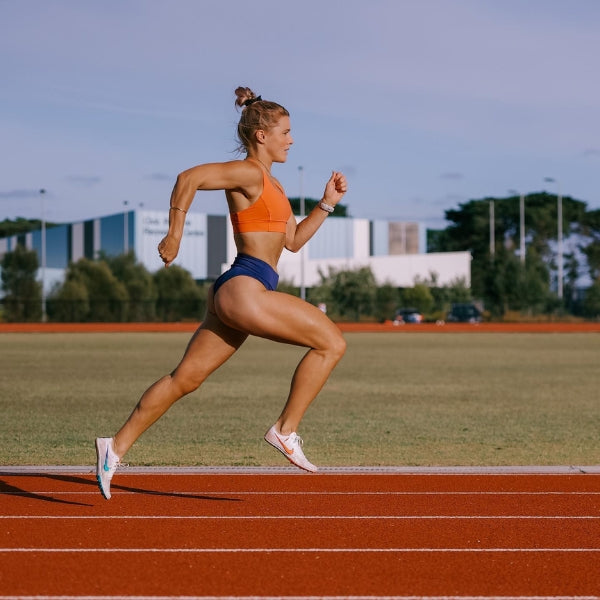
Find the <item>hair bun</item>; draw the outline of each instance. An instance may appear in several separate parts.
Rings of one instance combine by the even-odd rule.
[[[248,87],[241,87],[241,86],[235,89],[236,99],[235,104],[239,107],[244,107],[248,101],[256,98],[256,94]]]

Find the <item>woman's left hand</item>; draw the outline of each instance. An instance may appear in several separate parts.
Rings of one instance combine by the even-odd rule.
[[[340,172],[333,171],[331,176],[326,185],[323,197],[323,201],[333,206],[340,202],[347,189],[347,181],[345,176]]]

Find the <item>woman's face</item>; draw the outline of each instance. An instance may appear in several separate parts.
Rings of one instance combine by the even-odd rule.
[[[288,152],[294,141],[291,135],[291,128],[289,116],[282,116],[273,127],[268,130],[264,130],[264,139],[263,144],[273,162],[277,162],[281,163],[286,162]]]

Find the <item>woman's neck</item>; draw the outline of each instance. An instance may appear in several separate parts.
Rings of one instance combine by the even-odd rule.
[[[270,176],[271,172],[272,161],[266,162],[262,160],[257,156],[248,156],[248,160],[249,159],[253,160],[261,164],[265,169]]]

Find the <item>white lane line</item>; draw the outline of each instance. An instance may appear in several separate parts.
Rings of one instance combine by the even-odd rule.
[[[0,596],[0,600],[121,600],[125,599],[130,600],[281,600],[282,596],[127,596],[122,594],[118,596]],[[490,596],[284,596],[285,600],[490,600]],[[600,600],[600,596],[494,596],[494,600]]]
[[[480,475],[503,476],[518,476],[579,475],[600,474],[600,465],[551,465],[547,466],[533,465],[516,465],[514,466],[440,466],[430,467],[408,466],[323,466],[319,468],[320,475],[348,475],[352,477],[366,475],[437,475],[464,476]],[[149,475],[215,475],[220,476],[243,475],[247,476],[262,475],[276,476],[287,475],[306,477],[305,472],[290,466],[255,467],[209,466],[201,467],[153,466],[129,466],[123,469],[122,474]],[[16,474],[35,475],[47,473],[58,474],[72,474],[91,475],[95,474],[94,468],[87,465],[68,466],[62,465],[22,465],[18,466],[0,466],[0,475],[11,475]]]
[[[106,519],[115,520],[119,519],[130,520],[134,519],[143,520],[274,520],[284,519],[295,520],[303,519],[328,520],[514,520],[600,520],[600,515],[472,515],[256,515],[238,516],[224,515],[220,516],[212,515],[77,515],[0,515],[0,519],[31,520],[37,519],[44,520],[68,520],[72,519],[81,520],[101,520]]]
[[[322,496],[452,496],[590,496],[600,495],[600,491],[538,491],[534,492],[524,491],[346,491],[232,491],[228,490],[218,491],[194,491],[161,490],[157,491],[145,491],[150,495],[204,496],[217,497],[225,495],[252,496],[274,495],[281,496],[307,496],[311,495]],[[28,494],[43,495],[98,495],[99,491],[82,491],[24,490],[22,491],[10,491],[0,492],[0,496],[9,495],[24,496]],[[112,495],[140,495],[140,491],[124,491],[118,490]]]
[[[372,548],[365,548],[0,548],[0,554],[21,553],[38,553],[42,554],[51,553],[132,553],[191,553],[205,554],[210,553],[255,553],[600,553],[600,548],[596,547],[588,548],[422,548],[418,547],[412,548]]]

